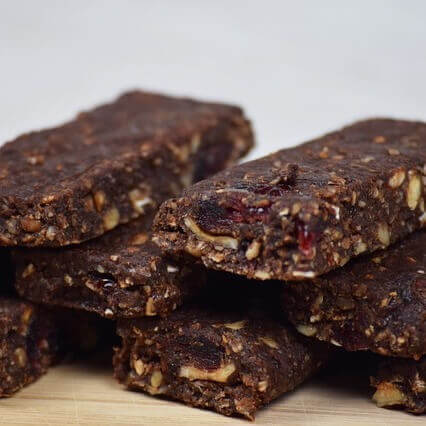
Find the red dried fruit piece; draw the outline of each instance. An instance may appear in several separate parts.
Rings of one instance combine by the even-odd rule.
[[[265,222],[268,215],[270,206],[256,207],[246,207],[241,203],[239,204],[233,203],[233,206],[226,206],[227,218],[235,223],[247,223],[251,224],[257,222]]]
[[[308,231],[308,226],[303,222],[297,219],[296,224],[297,236],[297,240],[299,245],[299,249],[305,256],[310,257],[313,253],[312,249],[315,241],[316,236],[314,232]]]

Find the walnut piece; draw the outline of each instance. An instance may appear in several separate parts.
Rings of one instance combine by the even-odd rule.
[[[222,383],[226,383],[229,377],[235,372],[236,368],[234,364],[232,362],[213,370],[208,370],[202,369],[192,366],[181,366],[179,373],[179,377],[186,378],[190,380],[208,380]]]
[[[185,225],[197,236],[197,238],[203,241],[210,242],[215,244],[221,246],[235,250],[238,248],[238,240],[232,237],[226,236],[215,236],[203,231],[191,218],[187,217],[184,220]]]
[[[381,382],[378,386],[376,391],[373,396],[373,400],[377,405],[378,407],[382,407],[395,405],[399,405],[403,404],[406,400],[406,396],[392,383],[388,382]]]

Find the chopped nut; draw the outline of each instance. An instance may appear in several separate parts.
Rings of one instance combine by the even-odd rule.
[[[222,383],[226,383],[228,379],[236,370],[235,364],[231,362],[214,370],[206,370],[202,369],[192,366],[181,366],[179,373],[179,377],[183,377],[192,380],[208,380]]]
[[[397,187],[401,186],[405,179],[405,170],[401,169],[399,169],[390,177],[388,183],[391,188],[397,188]]]
[[[179,268],[175,266],[171,265],[167,265],[167,272],[170,273],[175,273],[179,271]]]
[[[262,392],[266,391],[268,385],[268,381],[266,380],[261,380],[263,381],[259,381],[258,385],[258,389],[261,393]]]
[[[20,220],[20,224],[22,228],[23,229],[27,232],[36,233],[34,232],[39,232],[41,229],[41,222],[38,220],[30,218],[24,218]]]
[[[225,327],[234,330],[239,330],[243,328],[246,322],[245,320],[240,320],[242,321],[239,321],[231,323],[226,323],[222,325]]]
[[[31,318],[33,313],[33,309],[29,307],[25,309],[21,317],[21,320],[24,325],[28,324]]]
[[[390,406],[395,405],[399,405],[403,404],[406,400],[406,396],[392,383],[388,382],[381,382],[378,386],[376,391],[372,397],[374,402],[380,407]]]
[[[189,243],[185,246],[186,253],[187,252],[193,256],[196,257],[200,257],[202,254],[202,249],[204,248],[205,244],[204,242],[199,242],[199,243],[195,245],[191,242],[187,242]]]
[[[16,349],[14,353],[16,357],[18,364],[20,367],[24,367],[26,365],[27,361],[27,355],[24,349],[20,347]]]
[[[400,151],[396,149],[392,148],[389,148],[388,151],[389,155],[394,156],[400,155]]]
[[[388,227],[389,226],[385,223],[380,223],[378,227],[378,231],[377,235],[379,240],[384,246],[388,246],[390,243],[390,233]]]
[[[313,278],[316,276],[314,271],[298,271],[296,270],[292,272],[292,274],[294,277],[298,277]]]
[[[407,191],[407,202],[408,206],[412,211],[416,208],[420,199],[422,190],[422,182],[420,176],[417,174],[410,172],[409,175],[409,181]]]
[[[262,244],[258,241],[254,240],[248,247],[245,254],[246,257],[249,261],[252,260],[258,256],[260,251],[261,245]]]
[[[336,220],[340,220],[340,207],[333,205],[330,206],[334,213]]]
[[[366,251],[367,250],[367,246],[362,240],[358,240],[354,248],[354,252],[357,256],[358,255]]]
[[[259,337],[258,339],[265,344],[271,348],[276,349],[279,347],[277,342],[271,338],[269,337]]]
[[[18,232],[17,229],[17,222],[15,219],[11,219],[6,221],[6,225],[8,232],[12,234],[16,234]]]
[[[309,337],[314,336],[317,332],[317,328],[311,325],[308,325],[300,324],[296,326],[296,329],[302,334]]]
[[[34,264],[31,263],[27,265],[22,274],[22,278],[26,278],[35,272],[35,268]]]
[[[261,270],[256,270],[254,274],[254,278],[261,280],[266,280],[271,278],[270,272],[269,274],[268,272]]]
[[[108,317],[113,316],[113,312],[110,308],[106,308],[104,312],[104,315]]]
[[[153,200],[147,195],[147,191],[142,191],[141,189],[137,188],[129,192],[129,197],[133,208],[136,212],[140,213],[144,213],[144,206],[148,205],[149,204],[153,204]]]
[[[67,285],[71,285],[73,284],[73,280],[71,276],[67,274],[64,275],[64,280]]]
[[[149,297],[146,303],[146,307],[145,312],[147,316],[155,316],[156,314],[155,308],[154,301],[152,297]]]
[[[161,385],[163,378],[163,376],[160,370],[156,370],[152,373],[151,380],[151,386],[155,387],[153,388],[157,388]]]
[[[294,216],[299,213],[302,207],[301,203],[297,202],[292,206],[292,208],[291,212],[293,216]]]
[[[120,219],[120,215],[118,209],[114,207],[107,211],[103,217],[103,222],[105,230],[110,230],[114,228],[118,225]]]
[[[102,211],[103,208],[105,204],[106,198],[105,193],[102,191],[97,191],[93,196],[94,201],[96,209],[98,212]]]
[[[56,235],[57,231],[56,227],[52,226],[49,226],[46,232],[46,238],[50,240],[51,241],[53,241]]]
[[[226,236],[217,236],[209,234],[205,232],[191,219],[191,218],[187,217],[183,220],[185,224],[200,240],[210,242],[235,250],[238,248],[238,240],[232,237]]]
[[[133,361],[133,365],[134,369],[139,376],[140,376],[147,372],[148,368],[148,365],[144,363],[141,359],[137,359]]]
[[[386,142],[386,138],[383,136],[379,135],[379,136],[374,137],[373,141],[378,144],[382,144]]]

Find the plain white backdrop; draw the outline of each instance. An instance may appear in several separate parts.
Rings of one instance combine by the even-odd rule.
[[[283,147],[292,145],[362,117],[381,115],[426,120],[426,2],[420,0],[294,1],[171,0],[167,1],[105,0],[42,1],[0,0],[0,144],[24,132],[58,124],[72,117],[80,110],[113,98],[127,88],[142,88],[175,94],[235,103],[243,106],[255,125],[259,147],[251,154],[252,158]]]

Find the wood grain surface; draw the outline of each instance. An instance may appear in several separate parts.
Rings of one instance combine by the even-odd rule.
[[[248,425],[253,424],[245,420],[230,418],[208,411],[191,408],[176,402],[168,401],[125,390],[113,379],[109,360],[97,360],[89,362],[69,362],[51,369],[48,374],[11,398],[0,400],[0,424],[89,425],[212,425],[235,424]],[[293,392],[281,398],[257,414],[254,425],[337,425],[341,426],[354,425],[425,425],[425,418],[393,410],[378,409],[370,400],[371,392],[365,377],[357,372],[352,375],[330,374],[330,369]]]

